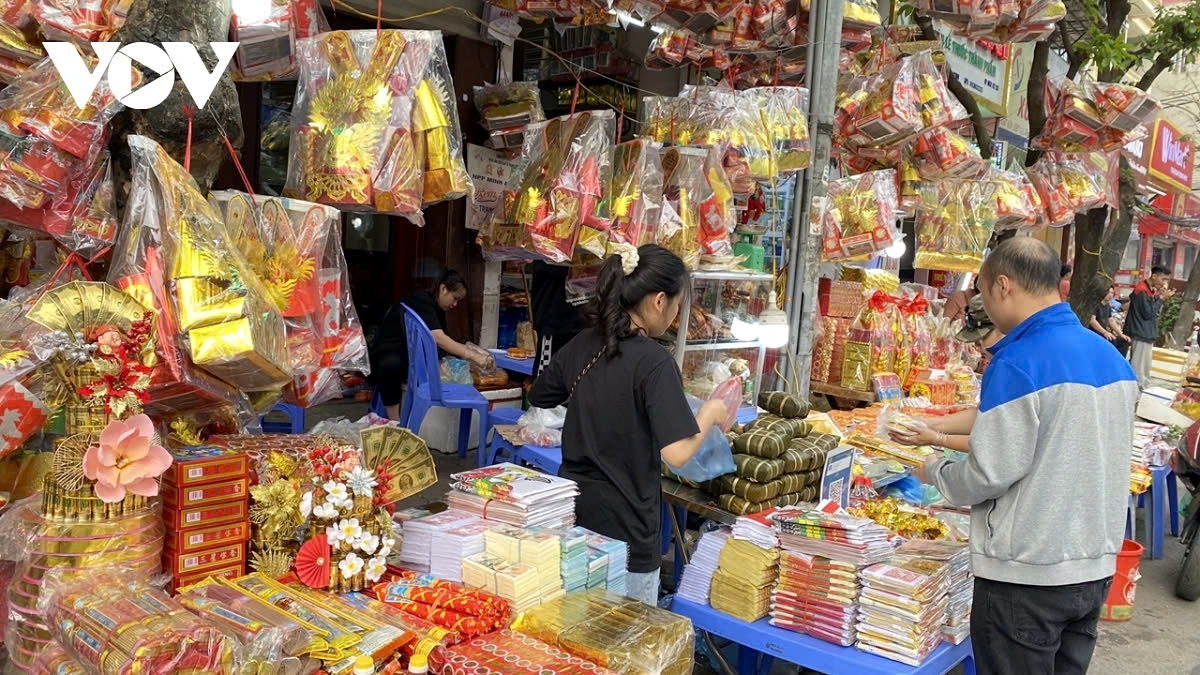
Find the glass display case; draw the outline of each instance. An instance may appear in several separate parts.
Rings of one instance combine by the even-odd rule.
[[[683,375],[685,391],[701,399],[707,399],[715,386],[732,376],[740,375],[744,382],[744,403],[754,405],[761,384],[766,350],[758,336],[758,317],[766,308],[774,280],[770,273],[706,272],[692,272],[691,299],[681,308],[675,327],[675,354]]]

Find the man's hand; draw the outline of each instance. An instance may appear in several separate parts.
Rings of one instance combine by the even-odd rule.
[[[1101,334],[1106,340],[1111,341],[1115,339],[1114,335],[1110,332],[1102,329]]]
[[[1176,295],[1176,291],[1169,287],[1164,285],[1162,292],[1163,300],[1169,299]]]
[[[941,453],[936,452],[926,457],[923,464],[914,469],[914,474],[923,484],[933,484],[933,473],[934,465],[938,463],[942,458]]]
[[[906,426],[904,431],[893,429],[888,432],[891,440],[899,444],[912,446],[929,445],[936,443],[943,435],[938,432],[934,431],[928,423],[920,419],[914,419],[912,423]]]

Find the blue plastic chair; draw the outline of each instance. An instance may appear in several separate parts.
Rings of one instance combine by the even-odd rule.
[[[387,418],[387,412],[386,407],[383,402],[382,396],[380,391],[377,387],[374,391],[369,403],[369,412],[373,413],[380,417]]]
[[[562,462],[562,447],[545,447],[530,445],[525,445],[516,449],[516,458],[522,462],[531,465],[548,474],[558,475]]]
[[[491,410],[489,414],[493,426],[491,439],[488,445],[488,455],[485,461],[490,465],[502,459],[506,459],[513,462],[517,461],[518,447],[514,445],[495,432],[494,425],[516,425],[524,411],[516,408],[499,407]]]
[[[284,403],[277,403],[269,413],[260,419],[261,426],[264,433],[287,434],[303,434],[305,429],[305,409],[295,405]],[[285,422],[268,421],[268,416],[274,413],[281,413],[289,419]]]
[[[489,401],[471,385],[445,384],[441,382],[436,343],[424,320],[405,304],[405,326],[409,358],[407,390],[403,400],[401,415],[401,425],[417,433],[428,411],[434,406],[461,410],[458,437],[458,455],[465,458],[469,441],[472,412],[479,413],[479,450],[477,454],[478,466],[485,466],[488,455],[487,440],[491,425],[489,414]]]

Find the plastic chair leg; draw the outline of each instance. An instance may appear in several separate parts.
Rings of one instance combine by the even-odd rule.
[[[415,434],[420,434],[420,428],[422,423],[430,408],[430,403],[422,399],[417,401],[414,395],[407,421],[401,425],[410,430]]]
[[[488,451],[488,444],[485,442],[492,428],[488,409],[486,408],[478,411],[479,415],[479,442],[477,452],[477,465],[481,467],[491,465],[494,461],[494,453]],[[469,435],[469,423],[470,419],[468,415],[466,428]],[[465,450],[462,456],[465,456]]]
[[[457,451],[460,458],[466,457],[470,438],[470,426],[472,418],[473,409],[465,408],[460,411],[460,417],[458,431],[458,444]],[[485,437],[481,436],[480,441],[481,448]]]
[[[1164,540],[1164,534],[1163,503],[1165,499],[1165,487],[1161,472],[1153,472],[1154,479],[1150,489],[1146,494],[1143,510],[1144,518],[1144,524],[1149,542],[1150,554],[1150,559],[1159,559],[1163,556]]]
[[[973,655],[968,655],[962,663],[964,675],[976,675],[976,667]]]
[[[1178,481],[1176,476],[1173,471],[1169,471],[1166,478],[1167,505],[1170,521],[1170,530],[1172,536],[1179,536],[1179,514],[1178,491]]]

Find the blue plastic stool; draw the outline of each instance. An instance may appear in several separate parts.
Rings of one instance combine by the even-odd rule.
[[[530,445],[524,445],[516,449],[516,459],[533,466],[546,473],[553,475],[558,475],[562,462],[562,447],[545,447]]]
[[[260,422],[264,433],[285,434],[303,434],[305,429],[305,409],[298,406],[285,403],[277,403],[269,413],[261,418]],[[267,417],[273,413],[281,413],[288,417],[288,422],[280,422],[268,421]]]
[[[489,413],[493,427],[490,441],[487,446],[487,457],[485,461],[487,465],[495,464],[503,458],[513,462],[517,461],[518,448],[494,430],[495,425],[515,425],[524,413],[521,409],[501,407],[492,409]]]
[[[1169,466],[1152,466],[1150,470],[1152,481],[1150,488],[1144,493],[1138,496],[1136,505],[1143,508],[1143,525],[1146,529],[1147,548],[1151,559],[1159,559],[1163,557],[1165,534],[1165,527],[1168,517],[1172,536],[1178,536],[1179,528],[1177,479]],[[1135,504],[1131,496],[1126,530],[1127,538],[1135,539],[1134,512]]]
[[[492,425],[489,416],[489,401],[472,385],[445,384],[441,383],[436,344],[430,331],[424,321],[409,307],[405,305],[405,327],[409,353],[408,388],[403,401],[400,420],[401,426],[419,434],[421,425],[428,411],[434,406],[461,410],[458,433],[458,456],[466,457],[470,434],[470,426],[473,412],[479,413],[479,449],[477,453],[477,466],[485,466],[489,454],[487,450],[487,438]]]

